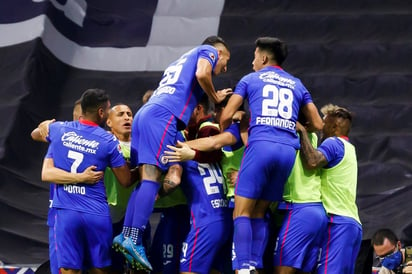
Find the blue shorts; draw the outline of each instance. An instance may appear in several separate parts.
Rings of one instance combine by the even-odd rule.
[[[222,271],[224,267],[224,259],[228,258],[228,256],[221,256],[222,248],[229,238],[229,236],[227,232],[230,228],[231,219],[225,219],[213,222],[207,225],[195,228],[193,226],[183,245],[180,263],[180,272],[193,272],[201,274],[203,273],[208,274],[212,268]]]
[[[354,273],[356,261],[360,249],[362,238],[362,226],[352,218],[340,216],[330,215],[326,236],[323,242],[323,246],[317,273],[327,274],[328,273],[336,273],[349,274]]]
[[[317,261],[324,236],[326,233],[328,219],[322,203],[287,204],[288,208],[278,235],[274,256],[274,266],[286,266],[295,268],[305,272],[310,272],[316,268]]]
[[[180,205],[160,210],[162,211],[160,220],[153,238],[153,241],[150,252],[150,259],[154,273],[162,273],[179,274],[180,254],[182,248],[182,244],[186,237],[190,229],[190,212],[187,205]]]
[[[57,209],[57,216],[55,224],[55,233],[57,248],[58,268],[80,269],[99,268],[109,267],[111,264],[110,252],[112,243],[112,225],[110,216],[103,216],[70,210],[64,209]]]
[[[296,151],[294,147],[274,142],[264,141],[255,141],[246,147],[241,165],[235,190],[235,194],[246,198],[273,201],[280,201],[282,198],[284,186],[294,164],[296,155]]]
[[[175,145],[178,131],[178,120],[171,112],[164,108],[154,104],[149,105],[144,105],[136,114],[133,121],[132,128],[131,155],[131,162],[132,166],[138,166],[144,164],[148,164],[157,166],[163,171],[167,170],[169,166],[168,161],[163,157],[165,156],[164,151],[168,150],[167,145]]]

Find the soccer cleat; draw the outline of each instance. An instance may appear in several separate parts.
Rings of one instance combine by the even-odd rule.
[[[127,264],[129,268],[136,270],[143,270],[150,271],[147,268],[137,261],[129,254],[125,251],[126,252],[122,252],[122,253],[126,259]]]
[[[115,251],[124,253],[123,247],[122,244],[125,239],[124,235],[125,234],[121,233],[120,234],[114,237],[113,239],[112,248],[116,249],[115,250]]]
[[[130,255],[131,255],[133,259],[146,268],[152,271],[152,267],[146,256],[144,248],[142,245],[138,245],[134,244],[132,240],[129,238],[125,238],[125,239],[122,244],[123,249]],[[133,267],[133,263],[132,261],[132,265]]]
[[[148,269],[136,260],[126,251],[122,245],[122,244],[125,239],[123,233],[122,233],[114,237],[113,241],[112,248],[114,248],[116,252],[121,252],[124,257],[125,257],[128,268],[130,268],[136,270],[148,270]]]

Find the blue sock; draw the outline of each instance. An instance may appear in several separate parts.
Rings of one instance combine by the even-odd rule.
[[[261,218],[254,218],[256,219],[251,219],[252,233],[253,236],[252,241],[252,248],[251,252],[252,256],[252,265],[256,267],[257,268],[263,268],[263,255],[268,241],[269,229],[269,225],[267,221],[265,219]]]
[[[238,265],[233,267],[237,267],[237,269],[248,269],[250,264],[252,247],[252,229],[251,220],[249,217],[241,216],[234,219],[234,235],[233,239],[236,257],[237,259]]]
[[[148,222],[154,206],[156,196],[160,187],[160,184],[156,182],[148,180],[143,180],[141,184],[139,189],[136,194],[133,206],[138,209],[134,210],[132,228],[137,228],[143,232]],[[136,243],[139,244],[142,242],[142,233],[137,233],[137,238]]]
[[[128,205],[126,209],[124,221],[123,225],[129,227],[133,226],[132,225],[134,212],[135,212],[135,208],[138,203],[136,201],[137,191],[139,190],[135,189],[131,194],[130,199],[129,197]]]

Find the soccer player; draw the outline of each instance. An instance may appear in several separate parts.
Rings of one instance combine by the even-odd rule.
[[[90,165],[97,171],[104,171],[107,166],[111,167],[119,182],[126,187],[131,185],[131,176],[130,171],[122,155],[117,139],[100,127],[105,124],[110,106],[109,97],[105,91],[98,89],[89,89],[84,92],[81,98],[81,104],[83,112],[83,117],[80,121],[68,122],[57,122],[49,124],[49,133],[47,138],[50,143],[49,147],[50,155],[54,158],[46,158],[43,163],[42,180],[58,184],[53,199],[53,207],[57,210],[55,226],[58,265],[62,273],[80,273],[84,267],[94,272],[106,272],[110,264],[110,252],[112,237],[112,227],[109,209],[106,198],[104,183],[102,177],[94,184],[82,183],[83,179],[78,175]],[[33,134],[41,139],[41,135],[37,132]]]
[[[180,266],[181,273],[209,273],[212,268],[222,271],[225,256],[220,253],[224,243],[228,242],[231,223],[231,217],[227,208],[228,204],[224,192],[222,171],[217,163],[199,163],[195,161],[182,162],[183,170],[181,186],[187,198],[191,211],[191,229],[183,245]]]
[[[186,196],[184,194],[180,185],[171,193],[165,196],[161,187],[160,191],[163,195],[156,201],[155,206],[156,210],[161,206],[162,215],[155,234],[153,241],[150,260],[152,264],[155,273],[179,273],[180,263],[180,256],[183,243],[190,229],[190,210],[187,204]],[[185,131],[186,137],[191,139],[199,137],[199,135],[203,135],[207,136],[220,133],[216,123],[212,123],[212,116],[209,112],[210,105],[208,97],[205,93],[195,108],[189,121],[189,125]],[[219,161],[221,157],[221,151],[216,151],[211,153],[206,153],[199,160],[214,161]]]
[[[187,199],[191,214],[191,228],[183,245],[180,263],[180,273],[209,273],[212,268],[222,272],[225,260],[230,258],[230,252],[226,252],[226,257],[222,248],[229,239],[229,232],[232,221],[227,207],[228,203],[224,192],[222,172],[219,165],[222,154],[221,150],[212,151],[200,153],[195,157],[197,161],[189,161],[182,163],[183,170],[181,187],[183,190]],[[196,107],[189,122],[190,127],[179,136],[181,141],[209,136],[219,134],[219,129],[218,124],[213,123],[211,115],[208,115],[207,111],[209,107],[207,96],[204,96],[201,101]]]
[[[73,112],[73,121],[75,121],[79,120],[82,116],[81,101],[79,98],[78,100],[76,100],[74,105]]]
[[[135,181],[131,187],[126,188],[120,184],[111,169],[109,167],[105,169],[104,181],[107,197],[107,201],[109,205],[111,218],[112,218],[113,230],[113,237],[121,233],[123,226],[125,215],[127,205],[132,192],[137,184]],[[109,128],[111,133],[119,140],[120,145],[123,156],[127,162],[130,160],[131,129],[133,118],[133,114],[129,106],[120,103],[115,105],[109,110],[109,114],[106,123]],[[113,250],[111,250],[112,263],[111,268],[112,273],[124,273],[124,257]]]
[[[231,93],[231,89],[225,89],[216,91],[212,82],[212,74],[217,75],[227,70],[227,63],[230,58],[230,52],[225,42],[220,37],[214,36],[206,39],[202,45],[191,50],[183,55],[166,69],[158,87],[150,98],[148,102],[141,107],[135,117],[132,127],[131,162],[132,166],[140,166],[142,180],[141,185],[136,194],[132,196],[128,207],[138,207],[138,210],[134,210],[134,215],[131,223],[125,223],[123,233],[125,237],[122,246],[137,261],[148,269],[152,269],[142,245],[142,236],[152,211],[156,196],[162,182],[162,174],[169,169],[169,174],[164,181],[172,185],[179,183],[182,168],[178,165],[169,166],[163,156],[168,144],[175,144],[178,131],[185,128],[194,109],[202,95],[206,93],[213,102],[221,102],[227,94]]]
[[[287,274],[300,273],[311,273],[315,270],[323,238],[327,233],[327,217],[326,212],[321,201],[321,186],[320,169],[309,170],[305,169],[300,158],[300,151],[298,150],[293,168],[284,188],[283,201],[279,204],[278,209],[285,212],[284,216],[275,247],[274,263],[275,269],[275,273]],[[316,148],[318,139],[316,133],[307,133],[312,146]]]
[[[49,228],[49,236],[48,234],[49,242],[49,257],[50,269],[52,274],[58,274],[59,270],[57,260],[57,252],[55,243],[54,230],[55,214],[55,210],[52,206],[53,202],[53,197],[55,188],[55,184],[50,184],[49,197],[49,208],[48,213],[47,224]],[[47,142],[48,130],[48,125],[56,120],[53,119],[42,122],[31,134],[33,139],[36,138],[36,133],[41,134],[40,138],[42,142]],[[79,99],[75,101],[73,109],[73,121],[78,121],[82,114],[81,105],[81,100]],[[94,177],[88,177],[83,179],[86,181],[94,181]],[[103,176],[102,172],[88,173],[92,176],[95,176],[97,174],[101,174]],[[52,158],[52,155],[48,151],[45,158]],[[85,171],[86,173],[90,170],[86,169]],[[74,174],[70,174],[74,176]]]
[[[171,162],[177,162],[197,159],[198,162],[202,157],[202,151],[217,151],[221,149],[223,153],[222,158],[220,162],[224,180],[224,188],[228,205],[228,209],[232,216],[234,204],[234,190],[235,178],[237,178],[237,171],[240,166],[241,159],[243,155],[244,145],[243,140],[247,140],[241,137],[241,131],[247,133],[246,123],[243,123],[248,120],[243,111],[240,111],[237,116],[237,119],[241,119],[241,121],[237,120],[233,122],[231,126],[223,132],[216,135],[214,134],[200,134],[207,137],[197,138],[193,140],[188,140],[185,142],[178,141],[177,146],[167,146],[172,151],[165,151],[166,157]],[[223,260],[229,266],[226,268],[231,268],[231,253],[233,229],[233,224],[231,221],[230,225],[224,233],[230,236],[230,241],[227,242],[223,249],[221,256]],[[218,122],[221,112],[226,104],[228,97],[221,104],[215,104],[215,121]]]
[[[351,128],[352,122],[352,115],[347,109],[334,105],[330,104],[321,108],[321,111],[324,115],[324,126],[322,131],[323,135],[321,144],[316,150],[311,146],[305,127],[298,124],[297,129],[300,135],[301,151],[303,162],[307,168],[312,169],[321,168],[321,195],[323,204],[328,215],[328,233],[323,242],[322,251],[318,268],[318,273],[353,273],[355,268],[355,264],[362,240],[362,228],[358,214],[356,202],[357,176],[357,161],[355,148],[349,141],[348,134]]]
[[[278,201],[282,199],[284,185],[292,169],[297,149],[299,149],[299,140],[297,136],[295,127],[299,111],[303,112],[311,131],[322,129],[322,121],[309,93],[299,79],[289,74],[280,67],[287,56],[287,45],[278,38],[270,37],[261,37],[256,40],[253,64],[254,72],[243,77],[236,86],[235,90],[223,112],[220,121],[220,130],[225,130],[232,122],[233,115],[245,99],[248,101],[251,115],[248,144],[245,150],[235,192],[234,227],[234,250],[238,263],[237,267],[239,274],[249,273],[250,269],[255,269],[256,263],[252,256],[252,250],[264,249],[267,242],[268,228],[264,225],[264,217],[269,204],[273,201]]]

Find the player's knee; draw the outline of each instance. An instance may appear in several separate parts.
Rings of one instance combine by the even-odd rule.
[[[161,181],[161,177],[162,173],[160,169],[156,166],[155,165],[145,164],[142,169],[142,180],[148,180],[152,181],[159,182]]]

